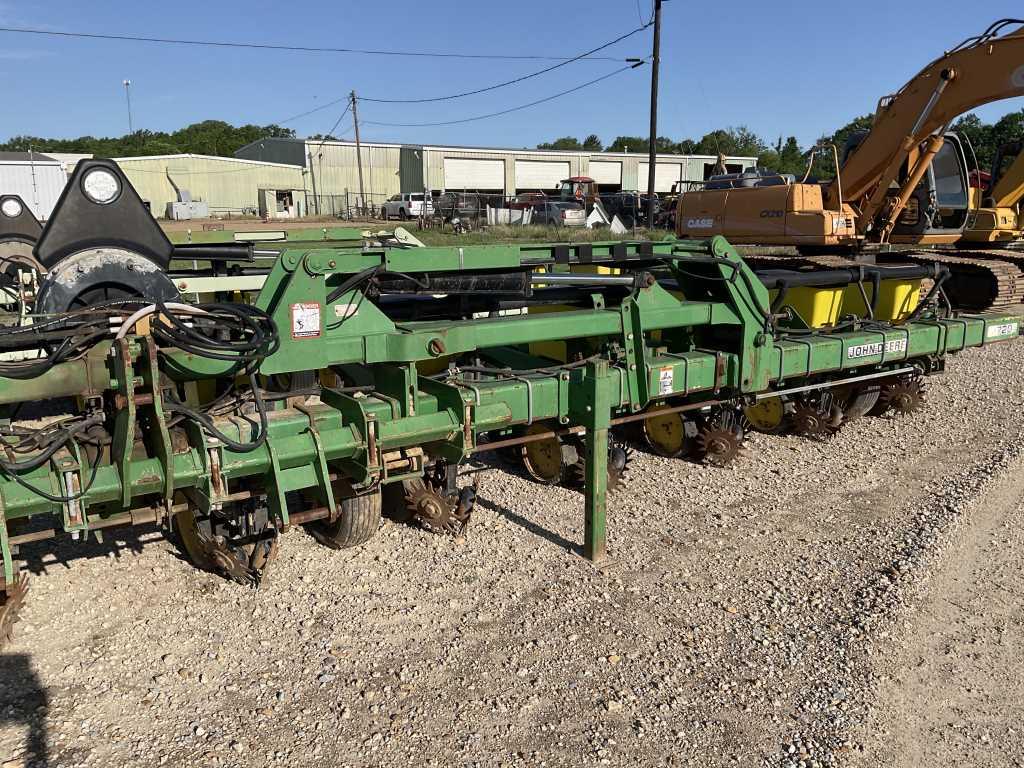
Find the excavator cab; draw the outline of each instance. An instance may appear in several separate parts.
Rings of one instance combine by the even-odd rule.
[[[949,244],[959,241],[967,224],[971,206],[965,145],[967,140],[953,133],[946,133],[942,146],[932,161],[926,173],[911,195],[893,230],[890,242],[917,244]],[[917,159],[912,155],[901,170],[899,184],[906,181],[909,166]],[[894,195],[898,188],[894,185]]]

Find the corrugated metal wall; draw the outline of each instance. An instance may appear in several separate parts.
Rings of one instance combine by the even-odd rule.
[[[49,217],[67,181],[67,177],[60,162],[56,161],[43,161],[34,163],[17,161],[0,161],[0,193],[19,195],[37,218],[43,221]]]
[[[419,191],[425,183],[432,190],[446,189],[445,159],[464,160],[501,161],[504,165],[504,193],[516,194],[516,161],[558,162],[569,164],[569,175],[588,175],[591,161],[621,165],[620,184],[626,190],[646,189],[646,173],[641,174],[640,164],[646,163],[647,155],[640,153],[604,153],[544,151],[387,144],[363,143],[363,171],[368,203],[376,204],[399,192]],[[348,195],[351,204],[355,204],[359,186],[354,143],[323,143],[290,139],[266,139],[244,147],[235,154],[254,159],[272,159],[294,163],[300,150],[304,155],[304,162],[311,172],[307,183],[311,196],[314,178],[317,195],[323,198]],[[705,163],[714,163],[716,158],[705,156],[659,155],[659,163],[682,164],[681,176],[685,180],[703,180]],[[729,158],[728,162],[745,167],[756,164],[756,158]],[[668,175],[678,179],[679,168],[659,171],[659,178]],[[467,162],[449,164],[466,168]]]
[[[359,181],[356,149],[354,145],[330,143],[306,142],[307,163],[311,171],[310,192],[315,181],[316,194],[321,196],[350,194],[354,205],[359,193]],[[401,145],[363,144],[361,149],[364,186],[368,204],[379,204],[389,197],[402,191],[402,181],[400,177],[401,157]]]
[[[294,190],[298,192],[300,199],[304,198],[304,186],[303,169],[297,166],[263,163],[235,159],[193,155],[115,159],[143,200],[148,200],[155,216],[164,217],[167,203],[177,201],[177,196],[171,180],[182,190],[188,189],[193,199],[207,202],[212,215],[241,212],[247,209],[258,209],[258,189]]]

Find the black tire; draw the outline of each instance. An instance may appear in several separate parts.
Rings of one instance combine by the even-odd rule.
[[[382,512],[381,494],[379,490],[372,493],[337,500],[339,515],[337,520],[331,523],[323,523],[318,530],[327,544],[336,548],[348,548],[365,544],[374,536],[380,525]]]
[[[876,384],[863,387],[858,390],[851,399],[844,410],[846,421],[851,421],[855,419],[860,418],[872,412],[876,407],[878,403],[880,394],[880,386]]]

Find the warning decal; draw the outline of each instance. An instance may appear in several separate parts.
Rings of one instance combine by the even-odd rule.
[[[659,371],[659,395],[669,395],[674,393],[674,370],[672,366],[662,367]]]
[[[313,338],[321,336],[321,315],[319,303],[296,303],[291,305],[291,334],[293,339],[308,338]]]

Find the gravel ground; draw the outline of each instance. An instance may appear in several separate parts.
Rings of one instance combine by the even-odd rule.
[[[453,541],[387,522],[371,544],[357,550],[330,552],[299,530],[285,537],[279,559],[260,591],[252,591],[192,569],[156,530],[26,554],[37,573],[16,641],[0,657],[0,766],[399,766],[607,765],[796,766],[1020,765],[1023,759],[1020,593],[1024,393],[1024,342],[956,356],[946,375],[932,379],[926,410],[912,418],[864,418],[827,442],[755,435],[738,466],[723,471],[641,454],[609,506],[611,565],[597,570],[570,550],[582,537],[582,497],[568,490],[541,487],[494,467],[481,470],[481,499],[466,538]]]

